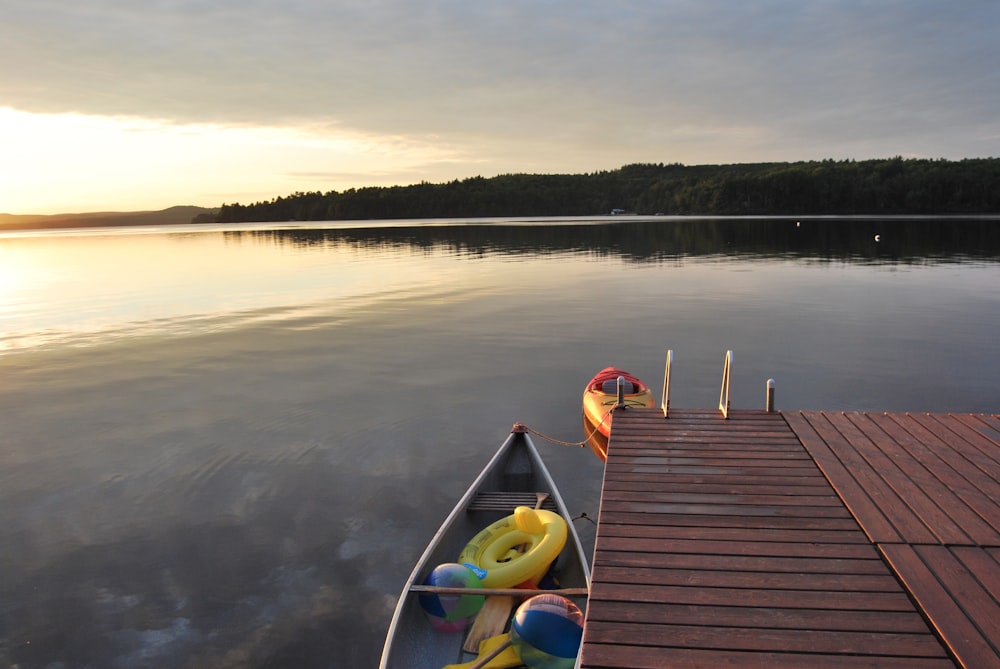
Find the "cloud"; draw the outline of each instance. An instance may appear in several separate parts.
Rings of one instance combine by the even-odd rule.
[[[401,0],[175,0],[147,3],[136,0],[9,0],[0,29],[5,65],[0,72],[0,104],[23,111],[151,118],[162,124],[301,128],[333,135],[372,138],[383,146],[397,141],[438,149],[439,156],[404,168],[343,165],[299,170],[436,179],[515,171],[590,171],[638,161],[724,162],[916,155],[954,158],[1000,154],[1000,3],[984,1],[868,0],[771,0],[749,3],[697,0],[663,2],[578,0],[442,0],[417,3]]]
[[[761,106],[804,92],[819,92],[818,100],[833,104],[839,92],[873,94],[888,83],[906,91],[913,82],[959,80],[958,73],[991,72],[982,61],[991,59],[1000,11],[989,3],[858,3],[593,2],[405,2],[401,0],[328,1],[322,0],[139,3],[134,0],[95,0],[82,5],[64,0],[16,0],[5,16],[3,39],[18,66],[3,68],[4,95],[22,108],[35,104],[34,110],[152,115],[200,122],[237,121],[272,122],[297,117],[329,117],[376,127],[412,124],[426,132],[448,129],[444,121],[478,129],[480,118],[521,110],[517,117],[572,111],[582,103],[614,108],[652,102],[653,108],[730,114],[709,104],[747,98]]]

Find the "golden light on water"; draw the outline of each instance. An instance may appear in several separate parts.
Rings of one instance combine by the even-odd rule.
[[[343,318],[356,310],[371,311],[415,296],[431,302],[462,301],[483,283],[486,291],[505,269],[501,263],[474,262],[484,270],[467,276],[467,263],[456,263],[450,254],[429,256],[422,250],[403,246],[369,247],[348,241],[328,241],[313,247],[300,247],[269,235],[210,232],[167,232],[94,229],[0,234],[0,353],[59,341],[104,340],[126,337],[152,329],[217,327],[223,321],[234,324],[257,319],[289,319],[317,310]]]
[[[11,249],[0,246],[0,319],[4,318],[6,314],[15,308],[16,297],[29,279],[31,270],[25,265],[22,255]]]

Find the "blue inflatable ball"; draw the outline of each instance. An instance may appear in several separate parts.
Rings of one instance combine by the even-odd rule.
[[[485,600],[484,595],[460,595],[426,593],[419,595],[419,602],[434,628],[442,631],[455,632],[465,629],[482,607]],[[483,588],[480,578],[467,566],[455,563],[444,563],[436,567],[424,581],[425,585],[456,588]]]
[[[552,594],[540,594],[529,599],[519,606],[512,621],[511,632],[512,644],[524,664],[531,669],[573,669],[578,654],[583,632],[583,613],[573,602],[561,596]]]

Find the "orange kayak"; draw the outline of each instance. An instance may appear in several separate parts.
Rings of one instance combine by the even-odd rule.
[[[595,448],[592,442],[591,447],[602,460],[606,458],[606,439],[610,434],[612,419],[611,413],[617,403],[617,381],[620,376],[624,379],[624,399],[626,407],[639,407],[652,408],[657,405],[653,392],[647,384],[630,373],[615,367],[607,367],[596,374],[587,385],[583,393],[582,402],[585,430],[589,422],[590,432],[596,431],[605,438],[603,449]]]

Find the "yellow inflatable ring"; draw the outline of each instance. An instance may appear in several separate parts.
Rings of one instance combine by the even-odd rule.
[[[476,535],[460,554],[457,562],[470,565],[486,572],[485,577],[481,577],[484,588],[508,588],[530,581],[537,584],[564,547],[568,532],[566,523],[558,514],[545,510],[537,510],[526,507],[517,507],[514,514],[493,523]]]

